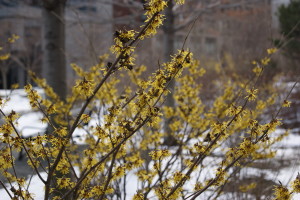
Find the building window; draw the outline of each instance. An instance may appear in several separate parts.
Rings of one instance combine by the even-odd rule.
[[[93,6],[82,6],[78,8],[80,11],[87,12],[96,12],[97,10],[97,8]]]

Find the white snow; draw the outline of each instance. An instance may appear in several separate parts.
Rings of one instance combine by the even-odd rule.
[[[29,193],[35,194],[33,195],[32,195],[35,200],[39,200],[44,199],[44,185],[38,176],[39,175],[33,175],[30,181],[30,183],[28,189]],[[2,189],[1,188],[0,193],[1,200],[11,200],[11,199],[4,189]],[[47,174],[43,172],[39,174],[45,179],[47,178]],[[6,184],[7,189],[10,191],[10,185],[8,184]],[[13,187],[18,188],[17,184],[13,184]],[[29,180],[27,180],[27,185],[29,182]]]

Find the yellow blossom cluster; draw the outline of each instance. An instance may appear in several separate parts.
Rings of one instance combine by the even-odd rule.
[[[0,59],[1,61],[6,60],[10,58],[10,53],[5,53],[7,54],[0,55]]]
[[[300,193],[300,176],[298,172],[298,175],[296,179],[292,182],[292,186],[293,192],[298,193]]]
[[[251,183],[246,185],[243,185],[239,186],[239,189],[243,192],[245,193],[248,192],[248,191],[253,189],[256,188],[257,184],[254,182]]]
[[[277,185],[279,186],[276,186],[274,190],[275,192],[274,191],[275,196],[274,200],[291,200],[292,195],[291,194],[289,190],[287,190],[289,189],[281,185]]]
[[[19,35],[13,34],[12,35],[9,39],[8,37],[8,42],[11,43],[13,43],[21,37],[17,36]]]
[[[156,150],[149,153],[149,154],[153,160],[160,160],[171,155],[169,151],[167,150]]]

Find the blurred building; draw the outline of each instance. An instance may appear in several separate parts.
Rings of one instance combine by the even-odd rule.
[[[109,52],[109,48],[112,43],[112,26],[113,26],[111,22],[112,18],[112,5],[109,1],[103,0],[68,0],[66,10],[66,46],[67,66],[71,63],[75,63],[86,69],[93,65],[97,64],[99,60],[99,56]],[[75,75],[72,69],[68,67],[68,73],[67,73],[69,82],[73,81]]]
[[[192,31],[187,40],[186,47],[190,48],[196,57],[202,60],[220,60],[229,55],[240,64],[243,62],[263,57],[267,48],[273,47],[271,38],[278,34],[278,22],[276,14],[277,9],[280,5],[290,0],[186,0],[186,4],[182,7],[178,6],[174,6],[175,24],[175,48],[180,49],[186,36],[193,19],[199,18],[194,26]],[[114,19],[125,19],[125,20],[115,23],[115,27],[120,28],[132,28],[142,20],[143,15],[137,11],[144,1],[137,0],[114,0],[113,15]],[[148,48],[146,53],[142,54],[142,60],[149,60],[145,63],[151,63],[151,60],[162,60],[161,56],[164,50],[162,47],[163,42],[162,31],[159,31],[159,35],[152,39],[142,42],[147,43]]]
[[[41,36],[42,32],[41,25],[41,10],[37,7],[26,4],[16,0],[0,0],[0,21],[1,25],[0,34],[1,39],[0,43],[4,50],[4,51],[11,52],[11,59],[0,64],[0,71],[1,73],[0,88],[7,87],[14,83],[20,83],[22,86],[26,80],[25,68],[34,70],[40,74],[41,66]],[[13,33],[14,34],[20,35],[20,39],[16,42],[11,44],[7,42],[7,38],[11,37]]]
[[[0,89],[5,85],[9,86],[14,83],[19,83],[22,87],[29,79],[25,69],[29,69],[34,71],[41,76],[42,72],[42,48],[43,43],[42,39],[43,33],[42,22],[42,13],[41,0],[0,0],[0,21],[1,25],[0,36],[1,39],[0,44],[7,51],[12,53],[12,59],[6,62],[0,63]],[[112,38],[111,29],[112,31],[112,4],[108,3],[104,0],[68,0],[65,13],[66,37],[66,48],[67,66],[74,62],[83,67],[87,67],[96,64],[99,56],[107,52],[111,44]],[[7,37],[8,39],[13,33],[21,37],[13,44],[6,42]],[[68,82],[72,81],[75,75],[69,66],[68,69]]]
[[[210,1],[203,1],[203,5],[197,7],[192,4],[191,7],[196,8],[201,11],[198,12],[199,19],[192,32],[189,42],[194,52],[197,52],[197,56],[203,58],[222,59],[226,53],[231,55],[235,61],[249,59],[255,59],[263,57],[265,54],[265,50],[273,46],[272,39],[273,38],[278,36],[278,19],[276,14],[279,6],[283,4],[287,4],[290,0],[212,0]],[[184,30],[178,37],[183,38],[185,36]],[[188,16],[184,16],[183,19]]]
[[[221,59],[227,54],[231,55],[234,60],[247,61],[260,57],[265,53],[265,49],[272,46],[271,38],[277,33],[278,25],[276,11],[281,4],[289,2],[289,0],[186,0],[186,6],[175,6],[174,10],[175,16],[175,48],[180,49],[192,22],[195,17],[199,17],[185,45],[190,48],[198,59]],[[138,29],[145,18],[143,8],[144,0],[68,0],[65,13],[66,33],[66,47],[67,65],[74,62],[86,68],[96,63],[99,55],[107,53],[113,39],[113,32],[118,29]],[[24,69],[31,69],[41,74],[43,34],[42,25],[42,15],[41,0],[0,0],[0,20],[1,26],[0,35],[1,39],[0,44],[13,53],[10,61],[1,64],[0,71],[2,75],[0,79],[0,88],[3,88],[5,80],[10,85],[18,81],[22,86],[28,79]],[[162,45],[163,33],[160,29],[157,37],[143,41],[142,44],[147,46],[146,51],[140,44],[137,48],[139,55],[137,63],[153,64],[153,60],[162,60],[163,50]],[[9,44],[3,41],[13,34],[17,34],[21,38],[14,44]],[[68,66],[68,81],[71,82],[75,76],[72,70]]]
[[[113,20],[114,28],[117,29],[128,28],[133,28],[131,29],[138,28],[142,24],[145,19],[144,15],[143,4],[147,1],[143,0],[112,0]]]
[[[273,33],[272,24],[272,5],[270,0],[223,0],[221,1],[204,1],[202,5],[197,7],[192,4],[191,9],[195,8],[199,11],[196,16],[199,17],[188,40],[188,47],[189,45],[194,53],[195,51],[197,57],[208,59],[221,60],[226,54],[230,54],[235,60],[248,58],[252,56],[256,57],[260,57],[268,47],[272,46],[270,38],[271,38]],[[183,40],[186,34],[184,29],[177,35],[178,41]],[[184,19],[189,16],[183,16],[180,18]]]

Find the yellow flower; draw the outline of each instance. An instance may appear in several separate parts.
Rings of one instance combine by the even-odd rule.
[[[291,103],[290,101],[286,100],[285,99],[282,105],[282,107],[290,107]]]
[[[270,55],[275,53],[276,51],[277,53],[277,48],[269,48],[268,50],[267,48],[267,53]]]
[[[80,80],[76,82],[76,86],[75,87],[78,91],[79,94],[82,94],[86,96],[87,97],[93,94],[93,90],[94,84],[92,81],[86,80],[85,78],[82,80]]]
[[[205,152],[205,147],[200,143],[195,143],[194,146],[194,148],[197,153],[201,153]]]
[[[8,42],[11,43],[13,43],[20,38],[18,35],[14,34],[9,38],[8,37]]]
[[[174,1],[178,4],[182,4],[181,5],[185,3],[185,0],[176,0]]]
[[[82,68],[75,63],[71,63],[70,65],[74,71],[75,71],[78,76],[83,77],[85,76],[85,73]]]
[[[275,199],[273,200],[290,200],[291,198],[291,194],[287,188],[281,185],[277,186],[276,186],[274,190],[275,190]]]
[[[264,66],[268,65],[271,60],[269,57],[266,57],[261,60],[261,64]]]
[[[143,169],[141,170],[140,170],[137,172],[136,173],[137,176],[140,181],[144,181],[150,179],[151,177],[147,171]]]
[[[253,119],[251,119],[250,121],[249,119],[249,124],[251,128],[252,128],[258,125],[258,121]]]
[[[10,54],[8,52],[7,54],[1,55],[0,56],[0,60],[6,60],[10,58]]]
[[[12,89],[16,89],[19,88],[19,84],[17,83],[13,84],[11,86]]]
[[[138,193],[133,196],[133,200],[144,200],[144,195],[142,193]]]
[[[196,183],[194,187],[194,191],[198,191],[202,189],[203,188],[203,184],[199,182],[196,182]]]
[[[213,184],[217,186],[218,186],[224,183],[228,175],[227,173],[223,168],[219,167],[217,170],[216,175],[216,177],[218,177],[217,181]]]
[[[97,160],[96,159],[89,156],[84,158],[82,163],[84,163],[82,164],[88,168],[91,167],[97,163]]]
[[[298,193],[300,193],[300,176],[298,172],[297,178],[293,181],[292,186],[293,192]]]
[[[64,128],[59,128],[54,131],[54,133],[55,133],[60,136],[62,137],[67,135],[68,132],[67,131],[66,127],[62,127]]]
[[[164,10],[167,6],[167,2],[163,0],[151,0],[147,5],[146,13],[145,13],[148,17],[158,12],[160,12]]]
[[[256,95],[258,91],[258,89],[251,89],[249,90],[248,88],[247,93],[250,94],[245,97],[246,98],[250,99],[248,100],[251,101],[255,100],[257,96]]]
[[[66,159],[62,159],[59,163],[56,168],[56,170],[60,171],[62,174],[68,174],[70,169],[70,165],[67,161]]]
[[[25,178],[19,178],[17,179],[18,185],[19,183],[22,187],[23,186],[27,183],[26,182]]]
[[[251,139],[249,138],[245,138],[243,142],[241,143],[239,147],[243,154],[246,155],[250,155],[255,152],[256,149],[258,148],[256,144],[251,142]]]
[[[18,113],[16,113],[16,112],[12,110],[11,112],[6,118],[7,121],[12,122],[18,119],[19,117]]]
[[[270,133],[274,131],[275,131],[276,128],[282,124],[283,123],[279,120],[281,119],[273,119],[271,122],[265,125],[268,130],[268,133]]]
[[[84,123],[88,123],[90,121],[91,117],[90,116],[86,114],[82,114],[81,119]]]
[[[152,22],[152,23],[149,24],[145,32],[140,38],[143,39],[146,37],[149,37],[155,35],[157,32],[157,28],[158,28],[162,25],[165,18],[163,14],[159,14],[155,16]],[[152,18],[148,16],[147,20],[144,22],[147,22]]]
[[[118,166],[115,170],[113,177],[113,179],[115,179],[123,177],[125,173],[126,169],[124,166]]]
[[[239,186],[239,190],[245,193],[246,192],[247,192],[252,189],[256,188],[257,185],[254,181],[253,183],[245,185],[243,185]]]
[[[168,151],[170,150],[155,150],[149,153],[149,154],[153,160],[159,160],[165,157],[167,157],[171,155],[172,154]]]
[[[129,41],[134,39],[136,32],[137,31],[132,30],[126,31],[128,30],[119,30],[121,31],[116,31],[115,34],[116,38],[117,38],[123,43],[125,43]]]
[[[233,104],[232,104],[227,111],[227,115],[230,116],[234,116],[240,113],[242,109],[242,107],[240,106],[236,106]]]
[[[64,178],[57,178],[57,187],[61,189],[64,188],[70,188],[72,186],[71,181],[71,179],[69,178],[62,177]]]
[[[259,76],[261,74],[262,70],[262,68],[258,66],[254,67],[256,68],[252,68],[254,69],[252,71],[257,75],[255,76]]]
[[[178,171],[176,171],[173,175],[173,179],[175,183],[179,183],[185,176],[184,174]]]

